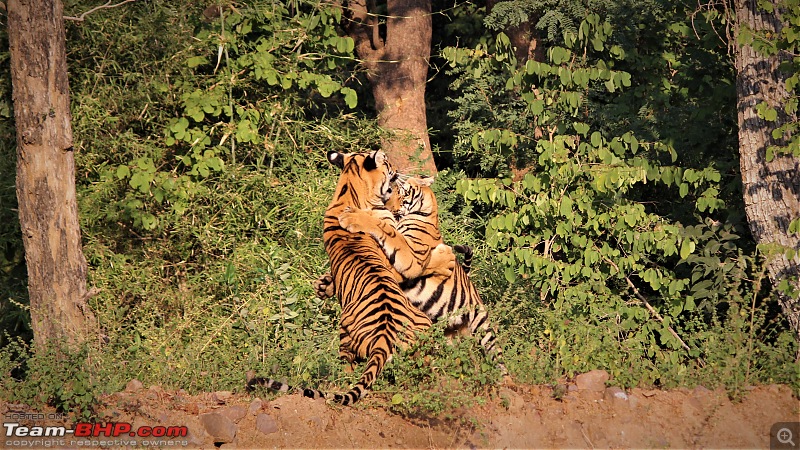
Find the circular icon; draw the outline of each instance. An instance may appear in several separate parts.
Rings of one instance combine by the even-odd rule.
[[[781,428],[776,435],[778,441],[782,444],[791,444],[794,448],[795,444],[793,441],[793,436],[792,431],[788,428]]]

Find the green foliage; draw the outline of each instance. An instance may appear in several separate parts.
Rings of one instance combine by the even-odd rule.
[[[393,411],[406,415],[430,415],[437,416],[457,408],[483,401],[497,382],[499,372],[481,351],[479,342],[473,337],[449,339],[445,336],[443,323],[435,323],[428,333],[422,335],[412,348],[395,355],[376,384],[375,389],[382,394],[391,394],[390,404]]]
[[[89,353],[87,348],[76,349],[54,346],[43,349],[32,349],[23,340],[9,340],[9,344],[0,349],[0,371],[5,381],[0,389],[0,395],[8,401],[20,402],[36,407],[47,405],[53,406],[60,412],[69,413],[77,418],[85,420],[95,417],[95,409],[98,404],[98,396],[101,390],[93,374],[92,368],[87,367],[86,361]]]
[[[13,118],[8,41],[6,27],[1,27],[0,32],[0,181],[0,235],[0,328],[15,336],[23,336],[27,339],[31,338],[29,317],[26,310],[27,296],[26,274],[21,232],[17,212],[17,202],[15,186],[16,158],[15,132]],[[0,347],[6,344],[6,335],[0,335]]]
[[[785,87],[788,97],[783,104],[769,104],[765,102],[755,106],[759,117],[769,122],[776,122],[772,135],[778,144],[768,146],[766,157],[769,162],[779,153],[789,154],[800,158],[800,139],[797,135],[799,124],[797,119],[798,105],[800,101],[800,59],[798,55],[800,31],[800,2],[793,0],[784,0],[779,2],[758,1],[758,7],[768,13],[780,10],[781,26],[779,33],[774,33],[762,30],[752,30],[743,25],[737,39],[737,45],[751,45],[756,52],[766,57],[780,57],[780,70],[786,73]]]
[[[785,99],[782,93],[778,93],[772,101],[759,103],[755,108],[759,118],[771,123],[773,143],[767,147],[765,157],[767,162],[771,162],[777,155],[790,155],[796,158],[800,157],[800,139],[798,132],[800,125],[798,118],[798,105],[800,101],[800,52],[800,3],[796,0],[785,0],[777,2],[758,1],[758,7],[770,14],[780,10],[781,27],[778,33],[762,30],[752,30],[742,23],[736,40],[738,45],[750,45],[759,55],[776,58],[780,64],[779,69],[784,75]],[[795,212],[790,218],[788,233],[796,233],[800,226],[800,219]],[[792,260],[797,249],[788,249],[787,258]]]
[[[686,130],[685,116],[678,107],[668,111],[668,120],[629,120],[632,110],[653,108],[671,96],[693,102],[709,80],[687,72],[683,78],[652,78],[642,71],[651,67],[664,74],[663,66],[679,67],[681,56],[705,57],[708,51],[686,45],[685,15],[661,25],[682,53],[647,56],[648,48],[626,48],[624,44],[650,14],[641,13],[627,29],[591,13],[573,27],[564,27],[560,39],[548,47],[547,60],[517,64],[508,39],[501,31],[494,40],[466,48],[447,47],[443,52],[456,78],[451,87],[456,108],[450,114],[458,131],[454,151],[464,169],[498,177],[456,181],[456,192],[485,216],[485,242],[496,254],[497,269],[508,283],[500,297],[501,320],[514,321],[514,336],[537,336],[538,346],[515,342],[513,351],[523,358],[511,364],[558,377],[562,372],[569,376],[599,367],[608,369],[619,384],[675,384],[704,380],[709,366],[732,365],[749,375],[736,378],[731,370],[723,383],[738,388],[750,380],[750,369],[761,364],[752,346],[771,348],[778,341],[786,344],[784,333],[767,324],[768,295],[745,281],[764,278],[761,261],[737,232],[740,216],[730,204],[736,185],[724,179],[718,167],[728,167],[727,157],[707,158],[720,151],[707,146],[688,147],[704,130]],[[786,365],[796,343],[769,353],[775,370],[770,375],[792,380]],[[737,336],[738,342],[717,342],[712,336],[720,330]],[[748,312],[753,320],[746,324],[728,313],[732,310]],[[663,132],[673,133],[682,126],[684,139],[659,138]],[[524,361],[531,352],[542,354],[543,361]],[[733,98],[732,91],[718,96],[715,102]],[[505,307],[509,293],[518,304]],[[540,324],[518,318],[539,316]],[[519,311],[545,307],[538,314]],[[755,338],[759,329],[770,337]],[[747,353],[737,345],[747,342]]]

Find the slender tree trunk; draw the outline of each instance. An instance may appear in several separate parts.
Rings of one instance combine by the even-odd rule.
[[[20,221],[27,266],[31,317],[35,343],[40,346],[49,343],[77,343],[86,339],[94,329],[94,317],[86,303],[86,262],[82,252],[77,210],[68,81],[62,0],[8,0],[8,25],[14,107],[17,133],[17,163],[16,184]]]
[[[379,26],[380,18],[375,13],[374,1],[354,0],[347,3],[347,9],[351,20],[347,33],[354,39],[356,51],[367,70],[367,75],[372,87],[379,124],[395,134],[383,142],[383,148],[392,161],[400,170],[411,173],[437,174],[426,125],[425,90],[428,72],[432,31],[431,0],[387,0],[388,12],[385,27]]]
[[[766,148],[775,144],[770,132],[788,118],[780,114],[777,124],[759,118],[754,108],[764,101],[780,112],[789,95],[785,87],[785,75],[778,70],[780,59],[777,55],[767,58],[756,53],[752,47],[746,45],[738,47],[736,55],[740,160],[746,214],[752,234],[759,244],[775,243],[785,247],[800,250],[800,237],[788,234],[788,226],[791,220],[800,217],[800,160],[790,155],[779,154],[771,161],[766,161]],[[753,30],[779,33],[781,25],[778,15],[757,9],[758,0],[735,0],[737,23]],[[797,276],[800,276],[800,257],[789,260],[783,253],[768,259],[768,271],[773,284],[777,285],[780,280],[789,278],[796,289],[800,289]],[[780,294],[779,300],[788,322],[800,341],[800,301],[797,297]]]

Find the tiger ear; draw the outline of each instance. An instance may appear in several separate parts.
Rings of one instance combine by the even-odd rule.
[[[364,161],[364,165],[363,166],[365,170],[370,171],[374,170],[378,167],[384,164],[386,160],[386,154],[382,151],[378,150],[370,153]]]
[[[344,155],[338,152],[334,151],[327,151],[327,158],[330,163],[339,168],[343,170],[344,162]]]
[[[432,185],[435,180],[435,178],[430,176],[423,175],[418,177],[418,185],[428,187]]]
[[[385,153],[382,150],[378,150],[374,152],[374,157],[376,165],[377,166],[383,165],[386,161],[387,157]]]

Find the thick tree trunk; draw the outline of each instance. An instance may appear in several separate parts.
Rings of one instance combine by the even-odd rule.
[[[760,119],[755,110],[756,105],[765,102],[780,112],[789,95],[785,88],[785,75],[778,70],[779,56],[767,58],[757,54],[751,46],[740,46],[737,50],[736,57],[740,159],[746,215],[753,236],[759,244],[775,243],[785,247],[800,250],[800,237],[788,234],[788,226],[791,220],[800,217],[800,160],[790,155],[779,154],[769,163],[766,158],[766,150],[769,145],[775,145],[770,132],[786,118],[780,115],[778,124]],[[738,26],[745,26],[753,30],[778,33],[781,27],[779,16],[757,9],[758,0],[735,0]],[[785,278],[793,279],[794,289],[800,289],[797,279],[800,274],[800,256],[790,260],[781,254],[770,258],[768,264],[769,275],[774,284]],[[800,300],[795,296],[779,295],[779,301],[791,327],[800,341]]]
[[[367,0],[348,1],[347,7],[351,21],[347,33],[354,39],[356,51],[367,70],[367,75],[372,88],[379,125],[395,134],[383,142],[383,148],[392,162],[403,172],[435,175],[436,171],[427,129],[425,102],[425,90],[428,72],[432,31],[431,0],[387,0],[388,11],[385,28],[379,26],[380,19],[375,13],[374,4],[369,5]]]
[[[31,317],[35,343],[40,346],[49,343],[78,343],[84,341],[94,329],[94,317],[86,303],[86,262],[82,252],[77,210],[68,81],[62,0],[8,0],[8,25],[14,107],[17,133],[17,164],[16,183],[20,221],[27,266]]]

